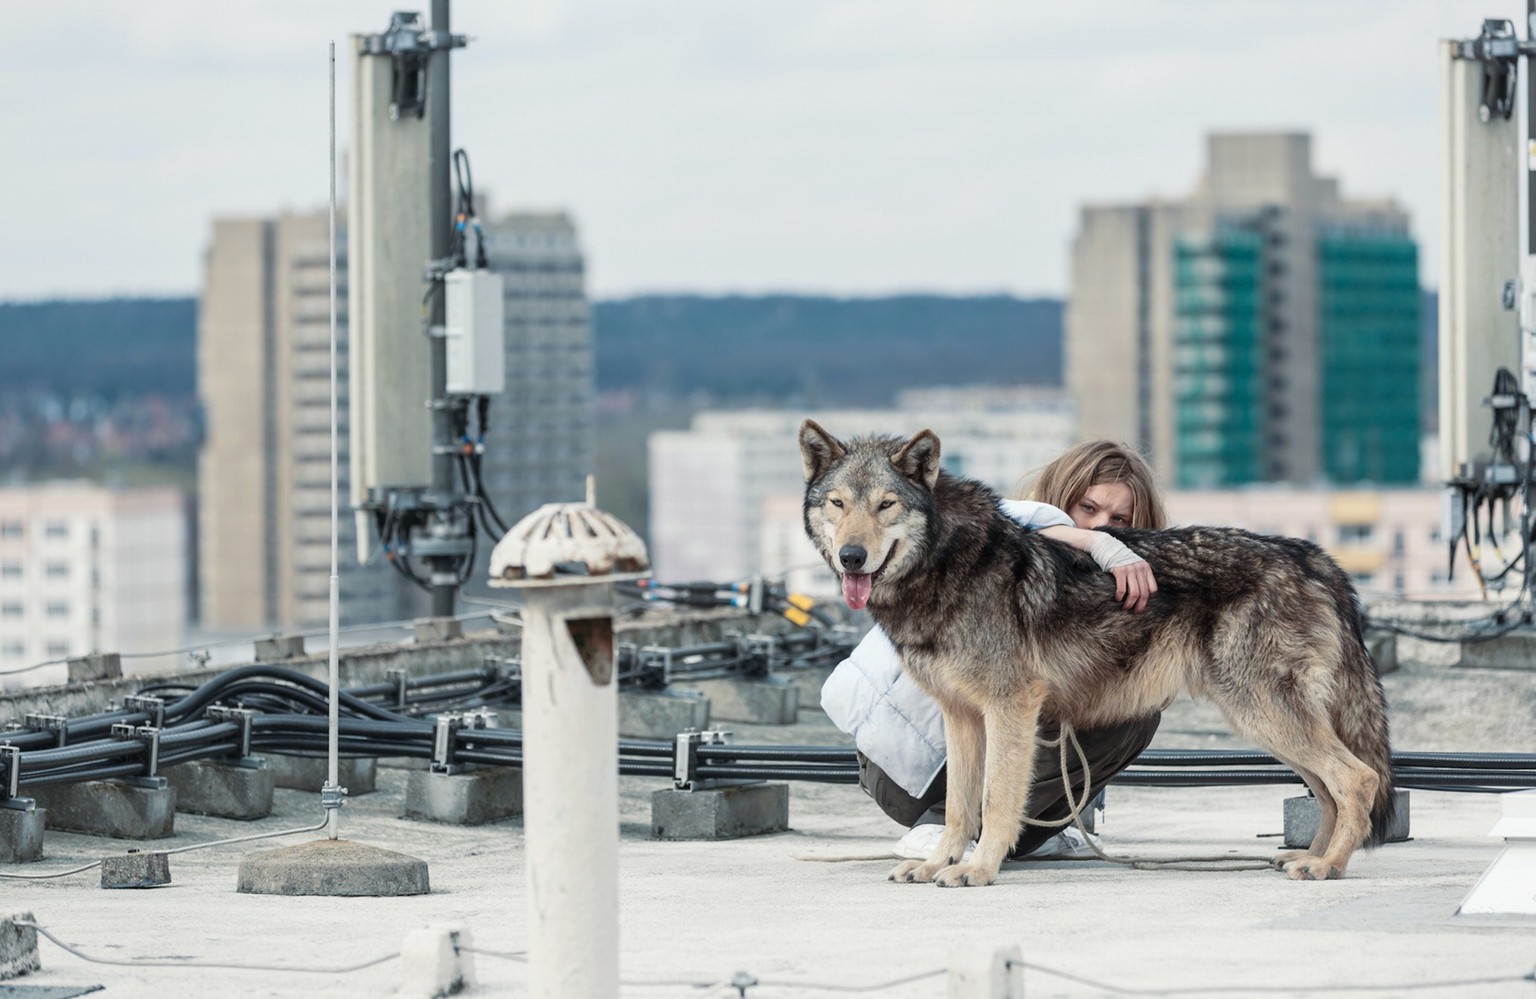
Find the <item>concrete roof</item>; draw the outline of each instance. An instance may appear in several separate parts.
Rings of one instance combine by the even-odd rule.
[[[736,995],[736,990],[695,988],[745,970],[762,982],[745,993],[753,999],[822,995],[945,970],[956,947],[1019,945],[1026,963],[1025,986],[1029,996],[1111,996],[1111,991],[1038,969],[1047,968],[1126,989],[1193,990],[1239,996],[1243,987],[1281,988],[1281,995],[1341,996],[1346,988],[1518,976],[1536,966],[1536,919],[1456,917],[1455,909],[1502,846],[1486,835],[1500,811],[1496,796],[1412,791],[1411,841],[1358,854],[1345,880],[1293,883],[1274,872],[1204,873],[1132,870],[1095,861],[1009,864],[992,888],[952,890],[884,881],[892,860],[809,863],[796,855],[872,855],[887,852],[901,831],[853,786],[792,784],[789,833],[723,842],[662,842],[649,840],[649,795],[666,782],[648,778],[622,778],[620,881],[622,995],[634,997]],[[381,768],[378,792],[351,800],[342,813],[342,836],[421,857],[430,863],[431,895],[402,898],[296,898],[236,894],[236,870],[242,855],[309,836],[173,855],[171,887],[104,892],[93,873],[54,881],[3,884],[3,912],[31,910],[38,922],[89,955],[186,967],[112,967],[88,963],[42,940],[42,970],[12,985],[105,984],[109,996],[381,996],[393,994],[401,977],[398,959],[342,974],[192,968],[199,962],[262,963],[315,968],[347,966],[397,952],[407,931],[427,923],[460,922],[472,935],[479,986],[470,995],[525,995],[527,965],[500,955],[526,950],[524,842],[520,821],[466,829],[402,820],[405,771]],[[1110,788],[1103,831],[1105,849],[1114,854],[1268,853],[1278,847],[1283,799],[1301,792],[1289,786],[1202,789]],[[1401,749],[1536,750],[1536,672],[1432,669],[1387,677]],[[178,815],[174,845],[311,823],[319,817],[318,795],[279,789],[275,816],[252,823]],[[1234,744],[1210,708],[1181,701],[1167,715],[1155,746],[1220,748]],[[839,742],[841,737],[813,705],[793,727],[732,726],[739,742]],[[44,861],[25,871],[59,870],[129,845],[49,830]],[[1530,996],[1531,982],[1424,989],[1430,996]],[[941,974],[879,990],[882,997],[945,995]]]

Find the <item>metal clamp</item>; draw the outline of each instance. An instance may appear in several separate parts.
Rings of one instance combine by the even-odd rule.
[[[733,734],[728,730],[716,728],[701,731],[693,729],[684,730],[676,736],[674,751],[674,790],[692,791],[762,782],[754,779],[722,778],[699,778],[698,773],[699,763],[698,752],[699,746],[717,746],[730,745]]]
[[[149,715],[149,724],[157,728],[164,728],[164,718],[165,702],[163,698],[152,695],[128,695],[123,698],[122,706],[125,711],[143,711]]]
[[[321,788],[321,803],[323,808],[327,810],[335,810],[344,806],[348,788],[327,782]]]
[[[251,756],[253,721],[257,713],[254,709],[211,705],[206,709],[205,716],[210,720],[233,723],[239,726],[239,744],[236,758],[231,761],[237,765],[258,769],[266,767],[265,760]]]
[[[430,769],[432,773],[454,774],[477,768],[478,764],[463,764],[456,762],[458,733],[463,730],[499,728],[499,715],[492,709],[483,707],[463,712],[447,712],[437,715],[435,719],[432,755]]]
[[[401,668],[389,669],[386,674],[394,688],[395,698],[395,709],[402,712],[406,710],[408,706],[409,671]]]
[[[137,740],[145,746],[145,772],[140,775],[120,778],[124,782],[151,789],[161,789],[169,785],[165,777],[158,776],[161,728],[150,725],[136,726],[130,723],[119,722],[112,724],[110,731],[112,738],[122,740]]]
[[[636,653],[636,663],[638,668],[649,675],[644,678],[644,686],[659,689],[671,685],[673,662],[673,649],[661,646],[641,646]]]
[[[66,747],[68,738],[67,721],[66,716],[35,713],[26,713],[24,717],[24,724],[29,728],[53,731],[56,735],[56,748]]]
[[[35,800],[31,798],[24,798],[19,795],[20,779],[21,749],[9,743],[0,744],[0,793],[0,807],[20,811],[29,812],[35,810]]]
[[[739,637],[740,654],[747,664],[747,675],[763,677],[769,675],[777,661],[780,648],[780,640],[775,636],[763,633],[754,633]]]

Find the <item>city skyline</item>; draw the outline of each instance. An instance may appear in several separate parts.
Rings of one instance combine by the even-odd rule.
[[[718,7],[679,3],[638,7],[591,1],[501,8],[456,4],[453,27],[473,40],[454,60],[454,145],[466,147],[496,208],[566,209],[582,220],[595,298],[655,291],[881,294],[905,290],[1063,295],[1073,221],[1079,204],[1186,195],[1204,134],[1220,130],[1303,130],[1314,134],[1319,171],[1347,178],[1346,197],[1395,198],[1412,216],[1424,283],[1433,288],[1439,265],[1437,38],[1475,35],[1483,17],[1523,18],[1522,3],[1492,0],[1480,6],[1421,0],[1382,8],[1300,3],[1284,10],[1248,3],[1016,5],[832,2]],[[210,217],[311,209],[325,202],[326,41],[338,41],[339,130],[346,135],[348,34],[383,30],[392,6],[351,0],[316,9],[294,2],[224,10],[173,0],[130,8],[84,0],[35,11],[38,29],[73,39],[69,61],[30,47],[0,68],[6,93],[46,95],[15,106],[15,149],[0,175],[28,197],[9,199],[0,216],[8,269],[0,280],[0,300],[194,292]]]

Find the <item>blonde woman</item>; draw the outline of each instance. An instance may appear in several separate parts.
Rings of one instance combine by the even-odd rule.
[[[910,828],[895,849],[899,856],[923,859],[930,855],[943,829],[945,737],[940,707],[901,671],[898,653],[877,626],[830,676],[822,691],[823,708],[839,728],[854,737],[860,763],[860,785],[888,816]],[[1078,444],[1020,484],[1030,500],[1003,500],[1003,511],[1028,528],[1084,551],[1116,579],[1116,597],[1125,612],[1140,613],[1157,589],[1151,566],[1099,527],[1166,528],[1167,520],[1161,492],[1145,459],[1128,446],[1104,439]],[[1076,733],[1091,767],[1090,799],[1144,750],[1155,734],[1161,715],[1155,712],[1144,718]],[[1065,818],[1068,812],[1058,750],[1042,747],[1036,757],[1034,782],[1029,798],[1029,816],[1043,821]],[[1026,825],[1011,856],[1077,853],[1081,841],[1077,833]],[[1068,774],[1076,794],[1081,792],[1082,773],[1074,756]],[[1042,727],[1042,739],[1055,739],[1056,730]]]

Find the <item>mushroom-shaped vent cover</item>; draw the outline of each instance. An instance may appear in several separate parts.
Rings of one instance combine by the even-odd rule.
[[[642,572],[649,568],[648,555],[643,541],[624,523],[611,515],[584,503],[545,504],[518,522],[494,548],[488,567],[492,584],[529,579],[551,579],[557,576],[590,576]]]

